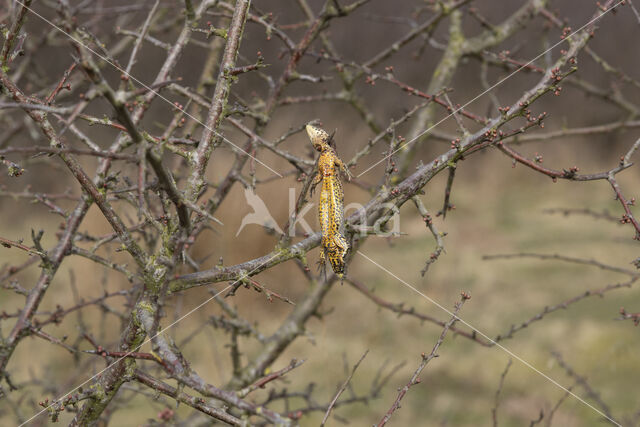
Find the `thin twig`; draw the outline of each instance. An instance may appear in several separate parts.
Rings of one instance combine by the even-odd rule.
[[[492,416],[493,426],[496,427],[498,426],[498,422],[497,413],[500,401],[500,395],[502,391],[504,384],[506,376],[512,364],[512,358],[510,358],[504,370],[501,375],[498,388],[496,391],[494,399],[494,405],[492,409]]]
[[[342,394],[351,380],[356,370],[360,364],[366,356],[370,350],[366,350],[358,361],[354,366],[350,374],[340,388],[330,403],[320,425],[324,426],[329,417],[332,410],[341,394]]]
[[[443,329],[437,341],[429,355],[422,354],[422,361],[406,385],[401,388],[395,401],[377,425],[377,427],[383,427],[389,420],[395,411],[399,409],[400,405],[400,402],[409,390],[410,387],[421,382],[419,376],[430,360],[438,356],[437,352],[445,337],[448,331],[458,319],[457,314],[466,300],[470,297],[463,291],[461,299],[455,306],[452,316]]]

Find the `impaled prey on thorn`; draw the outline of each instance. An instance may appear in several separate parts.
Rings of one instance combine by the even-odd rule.
[[[333,270],[338,277],[342,278],[345,271],[345,256],[349,248],[348,242],[344,236],[344,213],[343,208],[344,194],[338,171],[343,170],[350,180],[350,174],[344,163],[338,158],[334,149],[330,146],[331,136],[321,128],[310,124],[305,127],[314,148],[321,153],[318,162],[318,174],[312,184],[312,194],[317,184],[322,183],[320,194],[318,213],[322,236],[321,242],[322,250],[320,256],[320,264],[324,265],[327,257]]]

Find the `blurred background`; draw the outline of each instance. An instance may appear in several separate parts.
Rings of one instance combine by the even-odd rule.
[[[554,254],[591,260],[633,271],[632,261],[640,255],[632,226],[616,221],[624,214],[608,182],[555,181],[512,161],[495,149],[485,149],[459,162],[450,200],[456,207],[443,219],[434,215],[442,208],[447,176],[442,173],[429,182],[422,197],[439,230],[445,232],[445,252],[422,277],[420,273],[436,244],[419,214],[410,203],[401,209],[400,236],[389,238],[370,237],[361,248],[363,253],[450,310],[463,290],[472,295],[459,316],[491,338],[508,332],[509,328],[575,296],[629,280],[629,276],[587,265],[529,258],[483,260],[484,255],[525,253]],[[354,392],[366,395],[376,377],[395,371],[377,398],[336,408],[330,424],[370,425],[379,421],[441,332],[440,326],[384,310],[348,284],[334,286],[321,305],[319,316],[307,323],[306,336],[296,340],[273,365],[274,370],[285,367],[293,357],[306,362],[285,377],[287,389],[304,389],[312,382],[317,403],[329,402],[355,362],[369,349],[351,382]],[[638,289],[633,285],[590,297],[548,315],[500,344],[599,409],[602,400],[615,418],[627,426],[638,421],[639,332],[632,322],[618,320],[620,307],[639,312]],[[390,425],[491,425],[496,390],[510,355],[498,347],[484,347],[451,332],[421,376],[422,382],[410,389]],[[52,385],[68,389],[104,367],[104,360],[91,355],[74,355],[46,341],[30,337],[19,345],[9,365],[12,381],[34,391],[0,399],[0,425],[11,425],[39,410],[38,401],[52,397]],[[30,241],[31,230],[44,229],[43,247],[53,248],[61,219],[41,204],[11,195],[29,188],[31,192],[80,195],[80,188],[59,160],[44,156],[19,160],[26,172],[17,179],[1,174],[0,237]],[[629,5],[599,20],[590,48],[618,71],[609,72],[582,51],[578,70],[574,77],[613,97],[619,94],[635,107],[640,91],[637,85],[624,80],[619,73],[640,81],[639,22]],[[333,19],[327,32],[343,61],[364,62],[430,16],[429,1],[372,1],[343,19]],[[203,232],[191,253],[207,269],[222,260],[230,266],[271,252],[279,239],[258,225],[248,225],[236,236],[243,217],[252,211],[239,184],[215,213],[225,224]],[[582,174],[609,170],[639,137],[637,126],[613,131],[519,143],[515,148],[530,158],[541,153],[546,167],[559,170],[578,166]],[[339,156],[347,161],[375,135],[351,105],[342,101],[286,104],[277,109],[262,136],[271,141],[315,118],[335,132]],[[230,378],[229,335],[209,321],[221,308],[211,302],[167,331],[179,344],[193,368],[214,384],[225,385]],[[559,97],[550,94],[534,104],[532,112],[549,114],[541,133],[613,123],[637,118],[603,96],[588,96],[576,85],[566,83]],[[515,359],[502,387],[498,416],[501,426],[521,426],[549,412],[566,392]],[[39,309],[44,314],[130,286],[126,279],[83,258],[67,257]],[[240,51],[239,64],[253,63],[259,50],[268,68],[241,76],[233,87],[229,105],[257,104],[268,93],[268,78],[277,79],[286,63],[282,43],[274,36],[269,41],[263,27],[248,22]],[[449,36],[446,18],[430,38],[419,37],[377,67],[393,66],[397,79],[425,91]],[[77,17],[111,49],[124,37],[120,29],[138,29],[154,2],[96,1]],[[125,300],[114,296],[103,308],[93,306],[71,314],[60,324],[47,326],[48,333],[80,343],[82,330],[88,330],[102,343],[113,346],[120,334]],[[347,272],[385,300],[446,321],[449,315],[358,254],[354,255]],[[371,85],[360,79],[354,87],[379,124],[385,126],[421,101],[383,80]],[[539,16],[491,51],[505,51],[526,62],[559,41],[562,31]],[[293,307],[242,288],[229,302],[266,336],[274,332]],[[161,422],[157,416],[167,405],[124,385],[122,406],[111,415],[110,425],[148,425]],[[29,66],[24,83],[38,75],[54,83],[74,59],[63,35],[53,34]],[[306,55],[299,65],[300,72],[327,77],[318,83],[299,81],[288,86],[283,96],[298,97],[340,92],[342,83],[333,64]],[[290,0],[253,1],[254,12],[268,14],[296,41],[304,35],[306,19],[297,2]],[[258,276],[260,283],[298,302],[310,287],[301,271],[288,261]],[[480,59],[466,56],[454,74],[449,95],[454,104],[465,104],[483,91]],[[289,212],[289,188],[302,188],[294,175],[262,184],[256,190],[281,228]],[[476,0],[463,8],[464,35],[478,35],[484,28],[467,10],[475,7],[489,22],[499,24],[525,3]],[[208,41],[197,33],[181,59],[173,77],[182,77],[184,86],[197,87]],[[602,417],[572,396],[566,399],[554,415],[553,426],[602,425]],[[587,22],[597,9],[596,1],[551,1],[548,8],[575,30]],[[220,283],[187,291],[168,300],[166,325],[226,285]],[[524,70],[490,92],[508,106],[539,80],[539,75]],[[164,58],[164,50],[146,44],[132,74],[145,83],[151,81]],[[361,187],[379,182],[384,166],[380,165],[345,187],[345,203],[368,201],[372,195]],[[207,176],[214,184],[225,176],[236,154],[225,144],[214,152]],[[156,100],[141,126],[158,135],[172,116],[171,107]],[[427,162],[448,149],[450,142],[431,137],[421,144],[413,163]],[[101,237],[113,231],[94,205],[80,230]],[[24,26],[28,36],[26,48],[33,48],[52,29],[33,15]],[[634,166],[617,177],[627,199],[637,195],[640,174]],[[306,135],[298,132],[280,147],[301,156],[313,155]],[[20,308],[25,298],[2,287],[0,291],[0,312],[12,314]],[[13,146],[46,145],[36,129],[27,128],[10,139]],[[111,128],[81,125],[104,149],[118,134]],[[486,94],[465,108],[481,116],[498,116]],[[586,378],[597,398],[570,376],[551,354],[558,351],[577,374]],[[25,262],[24,252],[0,248],[0,267]],[[183,3],[161,1],[164,23],[181,17]],[[291,165],[264,149],[257,158],[279,171],[289,171]],[[386,146],[378,146],[353,169],[355,176],[381,158]],[[261,351],[255,340],[239,338],[244,361]],[[170,44],[175,39],[177,26],[168,24],[151,35]],[[33,267],[14,278],[27,289],[38,279],[38,269]],[[97,253],[134,267],[128,257],[109,245]],[[113,114],[107,102],[96,100],[89,111],[97,117]],[[486,79],[493,84],[512,71],[490,65]],[[246,138],[230,125],[222,125],[226,137],[242,146]],[[435,129],[445,134],[457,134],[456,121],[450,118]],[[534,63],[542,67],[560,55],[560,45]],[[44,2],[35,8],[54,20],[55,2]],[[188,417],[194,410],[180,405],[170,426]],[[301,419],[301,425],[319,425],[323,411]],[[11,120],[27,120],[22,112],[3,116],[2,125],[7,130]],[[587,209],[604,215],[564,214],[557,209]],[[136,223],[135,211],[121,206],[128,224]],[[115,86],[120,74],[106,66],[104,72]],[[270,178],[268,169],[255,165],[258,179]],[[83,157],[83,166],[94,172],[97,160]],[[315,14],[322,10],[322,0],[308,0]],[[400,135],[410,138],[411,122],[398,128]],[[317,229],[315,207],[304,218]],[[1,321],[3,335],[11,329],[13,318]],[[59,200],[59,205],[70,210],[75,200]],[[311,251],[308,264],[315,265],[319,249]],[[136,169],[123,167],[121,174],[135,176]],[[213,15],[209,19],[217,23],[225,18]],[[128,50],[117,57],[126,62]],[[43,415],[34,424],[47,424]]]

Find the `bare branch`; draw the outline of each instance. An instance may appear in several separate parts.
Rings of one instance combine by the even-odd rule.
[[[436,343],[428,355],[422,354],[422,361],[406,385],[401,388],[395,401],[377,425],[377,427],[382,427],[387,423],[395,411],[399,409],[400,405],[400,402],[412,386],[420,383],[421,381],[419,375],[429,362],[432,359],[439,356],[437,352],[445,337],[448,331],[458,319],[457,314],[464,303],[470,297],[465,293],[463,291],[461,300],[456,304],[451,318],[445,325]]]
[[[499,385],[496,391],[494,401],[494,405],[492,409],[492,414],[493,426],[496,427],[498,426],[498,422],[497,413],[500,401],[499,399],[503,388],[505,379],[508,372],[512,364],[512,359],[510,358],[502,374],[501,375]]]
[[[345,390],[347,386],[351,380],[356,370],[360,364],[366,356],[370,350],[366,350],[358,361],[354,366],[351,372],[332,400],[329,405],[326,412],[320,425],[324,426],[330,415],[332,410],[340,396]]]

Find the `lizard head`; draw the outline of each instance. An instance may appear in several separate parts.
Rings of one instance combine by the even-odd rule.
[[[317,151],[323,151],[329,148],[330,135],[322,129],[313,125],[309,124],[305,127],[312,144]]]

